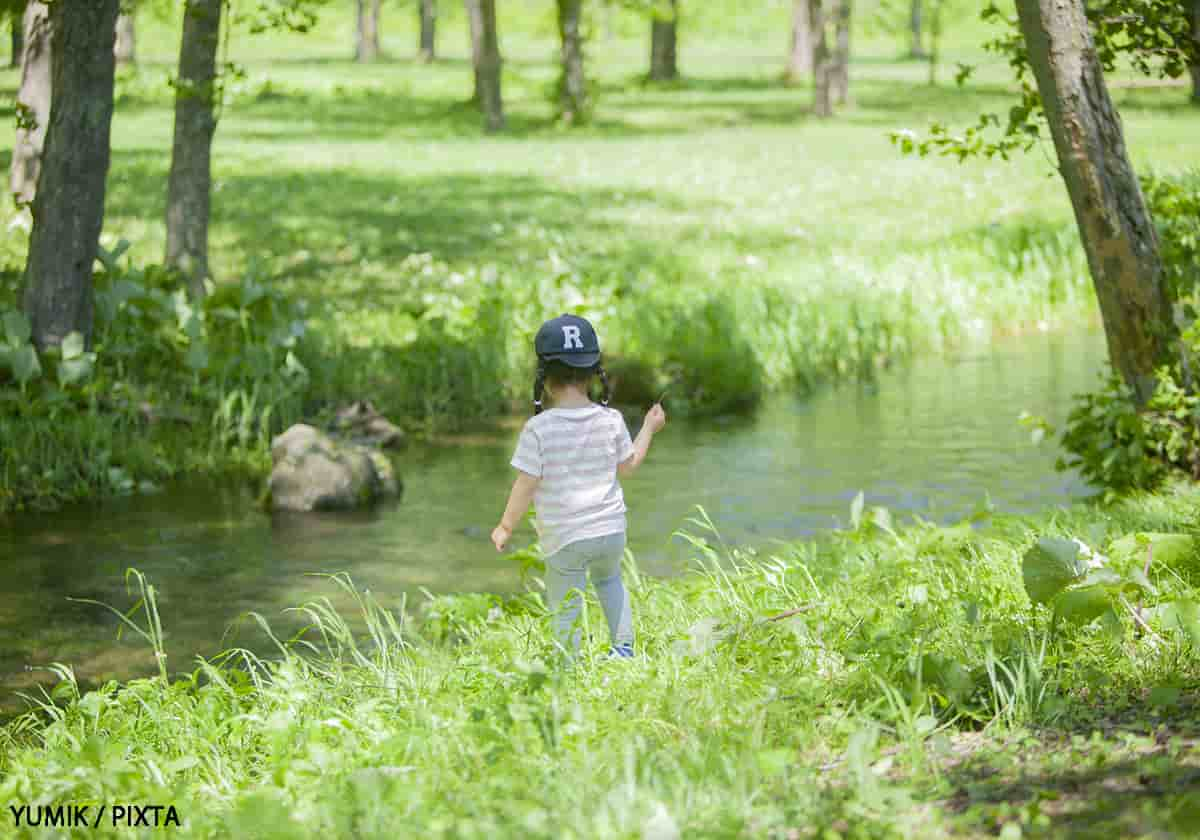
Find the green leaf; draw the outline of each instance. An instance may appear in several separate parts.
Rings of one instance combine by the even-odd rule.
[[[30,341],[32,333],[30,322],[24,313],[15,310],[11,310],[4,313],[1,319],[5,333],[11,344],[24,344]]]
[[[1022,570],[1024,586],[1029,597],[1034,603],[1048,603],[1065,588],[1083,578],[1087,570],[1086,561],[1080,556],[1079,547],[1074,541],[1060,538],[1042,538],[1024,554]]]
[[[60,385],[67,386],[89,378],[94,368],[95,353],[86,353],[79,357],[62,360],[58,367],[58,377]]]
[[[185,362],[190,369],[194,371],[199,372],[206,370],[209,364],[209,355],[205,345],[199,342],[193,342],[190,347],[185,359]]]
[[[71,360],[80,357],[85,352],[85,343],[83,335],[77,331],[72,331],[63,340],[60,348],[62,360]]]
[[[1112,601],[1111,590],[1103,585],[1091,585],[1063,591],[1053,599],[1053,607],[1057,617],[1072,624],[1083,625],[1094,621],[1110,609]]]
[[[1140,532],[1127,535],[1115,541],[1111,546],[1110,553],[1114,558],[1121,558],[1127,561],[1138,560],[1140,566],[1144,564],[1149,552],[1154,566],[1159,564],[1172,568],[1181,568],[1193,564],[1197,551],[1196,539],[1190,535],[1175,533]]]
[[[1161,604],[1147,611],[1148,616],[1156,620],[1163,629],[1176,629],[1181,630],[1189,636],[1195,645],[1200,645],[1200,606],[1194,601],[1183,599],[1173,601]]]
[[[24,384],[40,376],[42,370],[40,361],[35,350],[32,345],[25,344],[18,347],[10,348],[8,361],[14,377],[19,383]]]
[[[850,509],[850,522],[853,530],[858,530],[861,525],[865,501],[865,494],[861,490],[852,501]]]

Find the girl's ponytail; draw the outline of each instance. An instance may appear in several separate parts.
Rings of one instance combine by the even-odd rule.
[[[545,365],[543,361],[539,360],[537,368],[533,390],[534,414],[536,415],[541,413],[543,409],[543,397],[545,385]]]
[[[597,364],[596,371],[602,385],[602,397],[601,404],[606,407],[608,406],[611,398],[611,388],[606,371],[602,366]]]

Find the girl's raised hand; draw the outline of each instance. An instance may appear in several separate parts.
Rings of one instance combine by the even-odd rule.
[[[502,552],[511,536],[511,531],[502,524],[498,524],[491,534],[492,541],[498,552]]]
[[[650,428],[652,432],[658,432],[666,425],[667,419],[665,411],[660,403],[657,403],[650,408],[645,417],[644,423]]]

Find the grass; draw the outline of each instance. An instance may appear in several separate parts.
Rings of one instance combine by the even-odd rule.
[[[894,58],[902,49],[873,16],[863,21],[852,75],[854,103],[829,122],[810,117],[811,90],[780,83],[787,10],[780,5],[753,19],[706,7],[692,23],[682,48],[683,81],[665,86],[643,84],[644,20],[621,12],[612,21],[615,38],[594,40],[590,65],[598,104],[590,125],[567,131],[556,123],[549,91],[555,78],[553,29],[544,9],[514,7],[504,43],[509,131],[486,137],[468,99],[470,82],[461,15],[452,9],[443,23],[443,58],[430,66],[408,61],[412,20],[389,14],[384,63],[361,67],[347,60],[352,22],[345,11],[327,11],[311,35],[234,36],[231,56],[246,74],[231,83],[214,149],[212,264],[221,284],[253,277],[308,308],[309,340],[297,353],[312,375],[302,406],[310,415],[343,400],[366,397],[411,429],[436,433],[525,406],[531,370],[527,341],[541,319],[571,308],[593,317],[632,402],[671,383],[676,410],[716,414],[753,406],[768,389],[809,388],[829,379],[870,376],[878,365],[988,336],[1096,320],[1087,268],[1049,146],[1015,162],[954,163],[902,158],[886,139],[890,130],[971,122],[982,108],[1006,110],[1012,95],[1006,68],[978,52],[984,34],[975,23],[956,24],[946,59],[984,62],[966,89],[927,86],[924,65]],[[144,15],[139,67],[119,79],[104,245],[131,242],[124,267],[153,265],[163,254],[165,185],[172,129],[170,87],[176,26]],[[1120,90],[1117,94],[1137,166],[1172,171],[1187,165],[1200,114],[1178,88]],[[177,433],[155,442],[162,457],[144,450],[159,432],[130,423],[108,430],[134,479],[162,480],[192,468],[224,470],[227,461],[206,437],[207,416],[201,416],[191,443]],[[207,400],[195,388],[163,387],[160,369],[128,370],[124,376],[176,410],[210,415],[228,394],[219,382]],[[106,493],[104,480],[90,475],[77,485],[53,479],[44,494],[11,489],[7,508]],[[0,306],[15,301],[25,245],[18,226],[0,248]],[[35,475],[69,475],[75,464],[55,459],[26,465]],[[262,441],[236,462],[264,462]],[[217,453],[198,466],[188,450]]]
[[[701,517],[692,524],[693,570],[671,581],[642,577],[631,557],[625,573],[635,607],[639,656],[629,662],[607,662],[604,624],[595,601],[587,602],[584,653],[574,667],[557,666],[536,577],[527,594],[439,596],[415,608],[357,591],[345,577],[330,578],[330,597],[358,602],[359,615],[342,616],[323,598],[298,608],[310,630],[266,660],[236,649],[185,674],[115,683],[80,696],[67,666],[57,666],[64,681],[29,714],[0,730],[0,798],[15,804],[139,802],[175,806],[184,836],[280,838],[329,836],[730,837],[1186,836],[1194,831],[1200,794],[1195,711],[1200,681],[1194,637],[1154,617],[1158,601],[1196,598],[1200,564],[1195,546],[1150,566],[1149,624],[1139,631],[1127,609],[1116,622],[1053,626],[1046,608],[1031,605],[1022,585],[1022,555],[1037,535],[1079,536],[1114,556],[1118,537],[1131,531],[1196,533],[1197,491],[1177,487],[1106,508],[1083,507],[1032,518],[1000,518],[984,529],[919,524],[895,534],[879,512],[865,514],[858,529],[756,555],[726,551]],[[159,647],[172,618],[154,612],[149,622],[131,614],[148,645]],[[153,592],[139,576],[134,595],[153,608]]]

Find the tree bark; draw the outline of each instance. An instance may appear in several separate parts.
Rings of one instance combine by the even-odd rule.
[[[1190,14],[1191,22],[1191,30],[1195,49],[1193,61],[1189,67],[1192,80],[1192,102],[1200,106],[1200,0],[1191,0]]]
[[[789,56],[784,79],[789,82],[795,82],[813,73],[813,46],[810,26],[811,14],[811,5],[819,0],[793,0],[793,9]]]
[[[678,78],[677,55],[677,34],[678,0],[669,0],[669,9],[655,8],[651,25],[651,54],[649,78],[655,81],[670,81]]]
[[[579,123],[586,120],[588,106],[583,49],[582,16],[582,0],[557,0],[561,56],[560,101],[560,117],[567,124]]]
[[[116,28],[115,57],[118,65],[131,64],[136,63],[136,42],[135,19],[134,12],[131,10],[121,14],[118,18]]]
[[[813,0],[810,6],[810,28],[813,38],[814,98],[813,113],[820,118],[832,117],[832,101],[831,92],[833,71],[832,59],[827,30],[827,11],[825,7],[825,0]]]
[[[1170,295],[1164,275],[1156,233],[1127,153],[1120,118],[1109,97],[1081,0],[1016,0],[1019,22],[1057,153],[1060,170],[1070,196],[1100,306],[1111,361],[1142,406],[1155,391],[1157,366],[1171,362],[1176,335]]]
[[[910,17],[910,39],[909,58],[925,58],[925,52],[923,46],[923,0],[911,0]]]
[[[174,136],[168,186],[166,219],[167,235],[165,263],[185,276],[192,299],[200,299],[204,294],[204,282],[208,277],[208,235],[211,189],[211,146],[216,127],[216,61],[220,38],[221,16],[225,0],[186,0],[181,42],[178,79],[176,85]]]
[[[49,6],[41,2],[29,2],[26,7],[22,24],[25,48],[23,52],[20,89],[17,98],[18,127],[14,144],[10,173],[10,189],[18,205],[32,203],[36,192],[47,128],[50,120],[52,92],[52,23]]]
[[[937,86],[937,77],[940,60],[940,48],[942,32],[942,17],[944,0],[932,0],[933,6],[930,24],[930,49],[928,55],[928,61],[929,69],[928,82],[930,86]]]
[[[24,309],[31,322],[34,342],[40,348],[59,344],[71,331],[79,331],[90,346],[93,317],[92,275],[104,213],[106,178],[109,166],[115,59],[113,51],[119,0],[89,0],[85,2],[54,2],[49,10],[52,33],[53,97],[37,194],[33,206],[33,223],[24,278]]]
[[[504,117],[501,86],[501,71],[502,63],[498,42],[495,0],[465,0],[470,27],[475,85],[474,99],[483,110],[486,130],[493,133],[504,128]]]
[[[419,0],[419,13],[420,33],[418,57],[420,61],[428,63],[434,61],[436,57],[436,34],[437,0]]]
[[[849,71],[851,39],[852,0],[838,0],[836,8],[836,46],[831,83],[832,89],[831,94],[835,104],[846,104],[849,100]]]
[[[356,61],[363,63],[368,63],[377,60],[380,54],[379,27],[380,10],[381,0],[357,0]]]
[[[10,19],[11,33],[11,41],[10,68],[17,68],[21,66],[24,47],[24,28],[23,13],[14,10]]]

